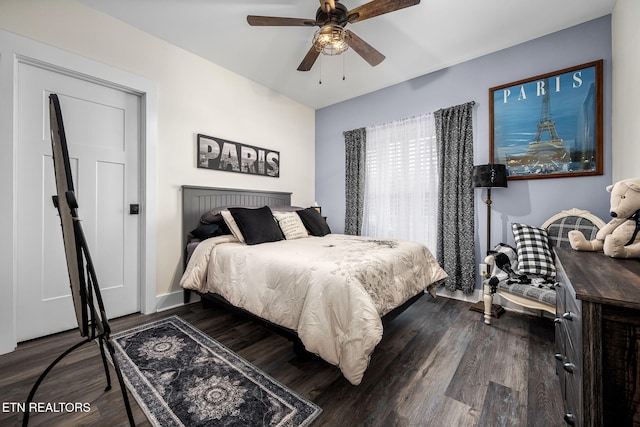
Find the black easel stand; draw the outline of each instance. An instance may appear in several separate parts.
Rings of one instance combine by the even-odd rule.
[[[30,405],[39,386],[51,370],[66,356],[83,345],[97,339],[106,376],[107,384],[105,391],[109,391],[111,387],[111,380],[105,350],[105,345],[108,351],[118,378],[130,426],[134,427],[135,424],[123,377],[115,355],[115,351],[110,338],[110,329],[106,315],[95,271],[79,219],[75,214],[73,220],[73,225],[78,266],[86,265],[87,283],[82,268],[79,268],[80,292],[82,303],[83,318],[87,318],[87,310],[90,318],[87,324],[88,328],[80,327],[81,333],[87,332],[87,338],[68,349],[52,362],[40,376],[32,388],[25,404],[22,427],[28,426]],[[66,196],[69,206],[74,210],[78,207],[73,191],[67,191]],[[54,205],[58,208],[57,196],[53,197]],[[96,312],[96,302],[98,307]]]

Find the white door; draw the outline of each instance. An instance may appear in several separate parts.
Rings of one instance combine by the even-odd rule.
[[[79,215],[95,268],[107,315],[111,318],[139,311],[139,216],[129,214],[129,204],[137,204],[140,193],[138,179],[138,164],[140,133],[140,99],[136,95],[26,63],[20,63],[18,71],[18,114],[17,215],[18,219],[17,266],[17,339],[21,341],[77,327],[71,295],[59,217],[52,203],[55,187],[49,124],[49,93],[57,93],[59,97],[71,164]]]

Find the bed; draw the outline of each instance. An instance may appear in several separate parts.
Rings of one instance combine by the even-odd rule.
[[[383,320],[391,318],[423,295],[426,289],[435,292],[434,287],[447,277],[425,245],[412,242],[330,234],[253,243],[250,235],[244,244],[231,234],[218,235],[199,242],[190,254],[181,282],[187,301],[189,292],[196,291],[201,297],[250,314],[263,323],[293,337],[294,342],[339,368],[347,380],[356,385],[361,382],[372,352],[382,338]],[[265,192],[183,186],[183,235],[188,236],[197,227],[203,214],[218,207],[240,206],[259,209],[231,210],[242,227],[240,214],[266,211],[278,217],[296,216],[295,212],[278,214],[280,207],[290,206],[290,193]],[[189,245],[185,236],[184,247]]]

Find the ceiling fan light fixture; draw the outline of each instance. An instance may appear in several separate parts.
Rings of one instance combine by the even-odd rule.
[[[327,24],[318,29],[314,35],[313,41],[313,45],[317,51],[325,55],[339,55],[348,49],[347,37],[346,30],[339,25],[333,24]]]

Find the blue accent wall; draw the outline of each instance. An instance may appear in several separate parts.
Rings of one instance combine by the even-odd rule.
[[[604,59],[603,84],[604,176],[509,181],[509,187],[492,191],[492,244],[503,242],[514,244],[510,226],[513,221],[538,226],[558,211],[575,207],[588,210],[608,222],[609,195],[604,188],[612,182],[611,161],[611,74],[611,15],[607,16],[438,71],[368,94],[320,109],[316,111],[316,181],[315,196],[333,232],[341,234],[344,230],[345,197],[344,184],[345,167],[343,131],[397,120],[472,101],[476,102],[474,109],[474,150],[475,164],[489,163],[489,88],[597,60]],[[486,190],[477,189],[476,194],[475,240],[477,264],[484,258],[486,242]]]

